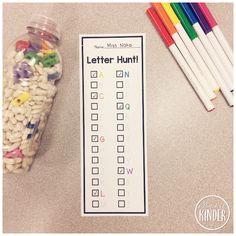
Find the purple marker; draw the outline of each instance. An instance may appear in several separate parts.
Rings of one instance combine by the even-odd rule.
[[[198,19],[198,21],[202,28],[206,35],[207,34],[210,32],[211,32],[211,28],[207,21],[206,20],[204,16],[198,6],[197,3],[190,3],[191,6]]]

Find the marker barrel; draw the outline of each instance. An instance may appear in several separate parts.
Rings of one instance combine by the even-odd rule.
[[[214,33],[221,45],[229,59],[232,65],[233,65],[233,52],[228,42],[222,32],[219,26],[218,25],[216,26],[212,29]]]
[[[218,92],[219,90],[220,89],[218,84],[215,79],[217,73],[218,73],[217,69],[216,69],[214,64],[208,54],[206,50],[199,39],[200,38],[194,38],[196,39],[192,40],[193,43],[197,49],[199,53],[202,57],[208,67],[210,71],[213,76],[212,78],[213,78],[210,82],[214,92]]]
[[[179,33],[176,33],[172,35],[172,37],[174,40],[177,46],[185,59],[189,65],[190,67],[193,71],[202,87],[208,96],[210,100],[212,100],[216,98],[216,96],[213,92],[209,86],[207,82],[198,68],[195,62],[192,58],[182,40],[178,34]]]
[[[157,30],[161,36],[167,47],[168,47],[175,43],[174,42],[170,35],[166,29],[161,21],[161,20],[157,14],[154,8],[153,7],[149,7],[146,12],[154,26]]]
[[[215,36],[212,31],[212,28],[217,25],[213,17],[210,17],[211,14],[207,8],[208,11],[204,10],[206,9],[204,8],[203,12],[202,9],[198,3],[190,3],[191,6],[198,19],[201,26],[208,37],[213,46],[216,50],[216,51],[220,58],[222,63],[226,69],[227,73],[230,75],[232,82],[233,80],[233,68],[231,63]]]
[[[192,7],[188,4],[190,3],[179,3],[181,6],[183,10],[188,18],[192,25],[198,22],[198,20],[195,14],[191,8]]]
[[[230,60],[233,65],[233,54],[232,50],[227,41],[221,30],[213,16],[209,10],[206,4],[207,3],[198,3],[198,5],[202,12],[212,29],[212,30],[216,36],[216,37],[224,50],[226,54]]]
[[[215,69],[212,67],[211,71],[215,78],[216,80],[216,77],[221,77],[227,86],[230,91],[233,90],[231,79],[229,75],[223,65],[218,55],[213,48],[212,45],[207,37],[205,33],[209,33],[211,30],[206,20],[201,12],[202,11],[197,11],[197,16],[193,10],[193,9],[189,3],[180,3],[181,7],[188,18],[193,27],[197,33],[197,34],[205,48],[213,62],[214,62],[215,68]],[[202,28],[199,23],[199,22],[201,22]]]
[[[211,43],[213,47],[214,48],[215,48],[217,53],[218,53],[219,58],[223,59],[221,60],[223,64],[226,69],[226,70],[230,77],[232,84],[233,82],[233,69],[231,64],[228,58],[225,54],[221,46],[215,36],[213,32],[212,31],[208,33],[207,36]]]
[[[206,90],[210,97],[210,99],[214,99],[216,97],[214,93],[212,91],[217,87],[218,89],[218,85],[216,84],[214,79],[211,73],[207,67],[190,39],[188,35],[185,31],[174,11],[169,3],[161,3],[167,15],[176,29],[184,43],[189,51],[193,58],[196,62],[205,78],[202,77],[204,81],[199,81],[204,84],[203,85],[205,90]],[[204,83],[205,81],[206,79],[206,83]]]
[[[208,111],[210,111],[214,110],[214,106],[204,91],[199,82],[192,71],[188,65],[180,52],[174,43],[173,39],[171,37],[163,24],[161,20],[155,11],[154,8],[150,8],[147,10],[147,14],[155,27],[161,36],[166,45],[169,49],[184,73],[192,86],[196,92],[202,102]]]
[[[169,47],[169,48],[172,54],[181,68],[184,73],[192,86],[196,92],[202,102],[206,108],[208,112],[209,112],[215,109],[215,108],[212,102],[211,102],[206,94],[202,88],[199,82],[184,59],[182,55],[178,49],[175,44],[174,44]]]
[[[184,43],[198,66],[200,69],[205,79],[208,89],[209,87],[212,91],[218,88],[218,86],[215,82],[214,78],[213,77],[203,60],[201,56],[200,56],[193,43],[189,38],[185,31],[184,30],[181,24],[177,24],[176,27],[177,30]],[[210,98],[213,99],[215,98],[215,94],[214,96]]]
[[[232,81],[230,77],[224,67],[218,55],[215,51],[206,35],[203,31],[199,23],[198,22],[194,24],[193,25],[193,26],[197,33],[202,43],[206,49],[211,58],[220,74],[220,75],[227,86],[227,87],[229,91],[233,91],[233,86]],[[216,77],[215,78],[216,80]]]
[[[187,62],[192,69],[203,88],[211,100],[215,99],[216,95],[214,94],[212,90],[207,83],[205,79],[194,61],[189,53],[188,49],[186,47],[178,34],[176,29],[172,23],[170,19],[161,4],[162,3],[154,3],[152,4],[159,17],[160,17],[163,23],[171,36],[174,40],[177,46],[181,52]]]
[[[207,77],[209,85],[210,85],[214,92],[219,91],[219,87],[216,81],[213,76],[214,76],[214,67],[215,69],[214,64],[209,57],[207,52],[200,41],[196,32],[192,26],[179,3],[172,3],[170,4],[180,21],[183,27],[186,32],[194,45],[196,49],[192,45],[188,45],[192,48],[187,48],[190,50],[194,50],[197,58],[201,61],[199,63],[200,67],[206,68],[205,69],[205,73]],[[190,40],[186,39],[189,43],[190,44]],[[199,53],[201,55],[196,55]],[[184,32],[183,33],[186,35]]]

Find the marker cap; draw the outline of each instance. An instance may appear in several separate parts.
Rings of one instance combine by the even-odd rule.
[[[177,3],[171,3],[171,6],[179,19],[184,28],[188,35],[191,40],[192,40],[198,37],[197,34],[192,26],[189,21],[182,9],[180,5]]]
[[[170,19],[174,25],[179,24],[180,22],[180,21],[173,10],[170,4],[171,3],[164,2],[166,3],[161,3],[163,7]]]
[[[171,35],[175,34],[177,31],[171,21],[161,4],[162,3],[152,3],[152,5],[158,15],[162,21],[166,28],[170,34]]]
[[[185,13],[192,25],[198,22],[197,18],[190,5],[188,4],[190,3],[178,3],[182,6],[181,7]]]
[[[166,29],[161,20],[157,14],[154,8],[153,7],[149,7],[146,12],[152,22],[154,26],[157,30],[161,36],[167,47],[171,47],[170,46],[175,43],[174,42],[173,40]]]
[[[197,3],[190,3],[191,6],[198,19],[198,21],[202,28],[205,33],[206,34],[210,32],[211,31],[211,27],[210,26],[205,18],[205,17],[199,7]]]
[[[208,22],[211,28],[212,28],[217,25],[217,23],[214,18],[210,11],[209,10],[205,3],[197,3],[200,9]]]

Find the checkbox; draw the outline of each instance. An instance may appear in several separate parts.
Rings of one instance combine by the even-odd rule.
[[[99,189],[92,189],[92,197],[98,197],[99,195]]]
[[[118,203],[118,207],[120,208],[124,208],[125,206],[125,201],[123,200],[119,200]]]
[[[93,81],[92,83],[91,81],[91,89],[97,89],[98,87],[98,82],[97,81]]]
[[[125,179],[123,178],[118,178],[118,185],[120,186],[123,185],[121,186],[125,185]]]
[[[116,81],[116,88],[123,88],[123,81]]]
[[[116,94],[116,98],[119,99],[123,99],[124,97],[124,96],[123,92],[117,92]]]
[[[117,120],[124,120],[124,113],[117,113]]]
[[[91,131],[98,131],[98,125],[96,124],[92,124],[91,127]]]
[[[125,172],[125,168],[123,167],[118,167],[117,169],[117,173],[120,174],[124,174]]]
[[[97,200],[93,200],[92,203],[92,207],[95,208],[99,208],[99,201]]]
[[[99,174],[99,168],[97,167],[93,167],[92,170],[92,174]]]
[[[117,124],[117,131],[124,131],[124,124]]]
[[[116,77],[119,78],[123,78],[123,71],[121,70],[116,70]]]
[[[117,159],[117,163],[122,164],[124,163],[124,156],[118,156]]]
[[[91,99],[98,99],[98,93],[96,92],[91,92]]]
[[[117,135],[117,142],[124,142],[124,135]]]
[[[97,71],[90,71],[90,77],[93,78],[97,78],[98,76],[98,75]]]
[[[91,148],[92,153],[98,153],[99,151],[99,147],[97,146],[93,146],[91,147],[92,149]]]
[[[98,142],[98,135],[92,135],[91,138],[91,142]]]
[[[98,110],[98,103],[91,103],[91,110]]]
[[[91,116],[91,120],[93,121],[97,121],[98,119],[98,114],[96,113],[92,113]]]
[[[124,108],[124,103],[120,102],[118,102],[117,105],[117,110],[123,110]]]
[[[120,153],[124,153],[124,146],[117,146],[117,152]]]
[[[92,164],[98,164],[99,162],[99,157],[97,156],[93,156],[92,159]]]
[[[92,178],[92,185],[94,186],[98,186],[99,184],[99,179],[97,178]]]
[[[118,189],[118,196],[125,196],[125,189]]]

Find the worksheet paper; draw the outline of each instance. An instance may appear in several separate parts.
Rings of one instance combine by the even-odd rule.
[[[141,34],[130,35],[80,35],[80,69],[81,91],[81,147],[82,187],[82,216],[123,215],[147,215],[147,173],[146,164],[147,158],[146,154],[145,119],[145,35]]]

